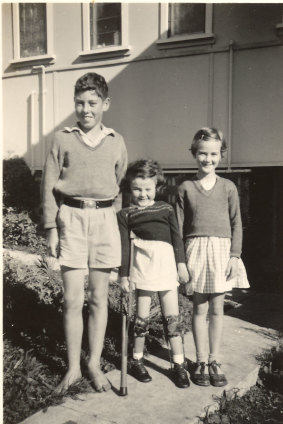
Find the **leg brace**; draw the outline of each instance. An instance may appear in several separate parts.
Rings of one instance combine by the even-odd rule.
[[[134,336],[137,337],[144,337],[148,334],[149,322],[149,318],[144,319],[138,316],[137,315],[135,319],[134,330]]]
[[[164,327],[165,335],[167,339],[173,337],[179,336],[183,337],[185,331],[183,319],[183,317],[180,313],[180,315],[173,315],[165,317],[164,318]]]

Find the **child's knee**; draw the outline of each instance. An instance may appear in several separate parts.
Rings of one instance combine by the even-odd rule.
[[[87,294],[88,300],[88,304],[90,308],[100,309],[104,309],[107,308],[108,304],[108,300],[107,296],[103,296],[98,294],[95,290],[88,290]]]
[[[179,315],[172,315],[165,317],[164,318],[164,328],[166,337],[170,338],[174,337],[181,336],[183,335],[185,331],[185,327],[183,319],[183,317],[180,313]]]
[[[67,296],[65,293],[64,298],[64,309],[70,311],[81,311],[83,307],[84,299],[84,297],[82,296],[77,296],[68,294]]]
[[[144,337],[148,334],[149,322],[149,318],[142,318],[138,316],[137,316],[135,320],[134,329],[134,336],[137,337]]]
[[[194,304],[193,307],[193,314],[196,315],[206,315],[208,311],[208,303],[206,302],[204,303],[198,304]]]
[[[220,316],[224,315],[224,312],[223,305],[210,305],[209,310],[209,315],[212,316]]]

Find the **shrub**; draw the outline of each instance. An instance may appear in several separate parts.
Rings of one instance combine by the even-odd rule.
[[[30,217],[30,213],[25,211],[21,212],[17,212],[15,208],[10,207],[4,208],[3,219],[3,243],[4,247],[9,248],[28,247],[29,250],[34,253],[42,253],[46,252],[46,242],[44,237],[38,226]]]
[[[16,208],[17,211],[25,211],[34,212],[36,208],[38,208],[40,204],[40,190],[39,183],[34,179],[28,166],[22,158],[14,157],[14,158],[3,160],[3,205],[6,207],[11,207]]]

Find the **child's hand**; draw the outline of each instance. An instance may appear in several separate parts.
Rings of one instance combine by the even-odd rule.
[[[129,285],[130,287],[129,277],[121,277],[120,282],[120,286],[121,290],[125,293],[129,292]],[[134,283],[132,289],[135,290],[135,288]]]
[[[47,246],[49,249],[50,255],[56,258],[58,257],[58,247],[59,241],[58,232],[57,228],[50,228],[52,229],[48,229],[47,236]]]
[[[225,272],[226,280],[228,281],[236,277],[237,276],[238,268],[238,260],[240,260],[236,257],[231,257],[228,262],[227,267]]]
[[[187,283],[190,279],[186,264],[184,263],[178,263],[177,267],[179,280],[180,283],[183,284]]]

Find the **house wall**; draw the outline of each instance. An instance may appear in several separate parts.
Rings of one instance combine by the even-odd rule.
[[[78,55],[82,50],[82,24],[80,3],[53,3],[54,52],[56,59],[55,64],[46,66],[46,84],[44,97],[46,106],[43,124],[41,75],[31,71],[31,67],[11,67],[10,62],[13,58],[11,4],[5,3],[2,7],[3,33],[3,129],[4,154],[17,154],[24,157],[32,169],[41,169],[55,130],[72,123],[75,118],[73,112],[73,89],[76,79],[86,72],[93,71],[103,74],[109,84],[113,104],[105,116],[105,123],[123,134],[128,147],[130,160],[141,156],[157,158],[165,168],[184,168],[193,167],[194,163],[188,152],[188,147],[196,130],[205,125],[213,125],[222,129],[230,145],[230,152],[222,166],[241,167],[282,165],[283,149],[282,136],[283,84],[282,80],[283,58],[282,38],[276,33],[276,26],[282,18],[282,4],[213,4],[213,31],[216,38],[214,44],[197,46],[161,49],[156,45],[159,35],[159,3],[128,3],[129,15],[128,23],[130,56],[85,61]],[[233,49],[229,49],[230,40],[234,40]]]

